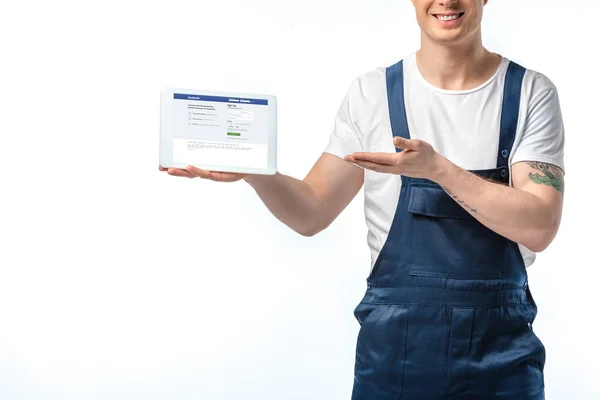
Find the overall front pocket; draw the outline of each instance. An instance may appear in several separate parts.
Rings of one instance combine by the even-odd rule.
[[[399,304],[369,304],[361,303],[355,310],[355,315],[360,324],[360,328],[357,339],[354,372],[355,384],[352,399],[375,399],[398,399],[402,397],[404,373],[406,362],[406,347],[408,323],[408,306]]]
[[[426,184],[424,185],[411,185],[408,210],[412,224],[412,264],[410,268],[410,275],[455,279],[501,279],[504,256],[508,244],[508,240],[482,224],[464,209],[439,186]]]

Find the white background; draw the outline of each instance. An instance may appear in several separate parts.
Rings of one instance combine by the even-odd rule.
[[[351,312],[363,296],[370,261],[362,208],[362,192],[328,230],[312,238],[300,237],[273,217],[246,183],[223,184],[172,177],[158,171],[159,91],[163,86],[275,94],[279,101],[279,172],[302,179],[328,143],[334,117],[352,78],[375,67],[390,65],[419,47],[419,32],[410,0],[315,0],[71,1],[7,1],[0,15],[0,400],[100,399],[231,399],[342,400],[350,398],[357,324]],[[598,124],[598,1],[490,0],[484,15],[484,45],[548,76],[558,87],[567,132],[565,209],[560,234],[529,271],[532,290],[540,311],[533,327],[547,348],[546,381],[548,399],[598,399],[598,266],[597,157],[600,140]]]

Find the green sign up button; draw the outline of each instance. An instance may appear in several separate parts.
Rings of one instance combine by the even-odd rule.
[[[240,136],[241,134],[242,133],[234,132],[227,132],[227,135],[232,136]]]

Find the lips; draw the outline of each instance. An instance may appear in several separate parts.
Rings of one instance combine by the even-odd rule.
[[[446,22],[456,20],[460,18],[464,15],[464,12],[458,12],[454,13],[434,14],[432,15],[438,19],[438,20]]]

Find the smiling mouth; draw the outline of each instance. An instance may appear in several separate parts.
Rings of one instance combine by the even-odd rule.
[[[434,14],[434,16],[438,19],[442,21],[452,21],[457,19],[463,16],[464,14],[464,12],[459,12],[461,13],[452,14],[448,14],[444,15],[440,14]]]

